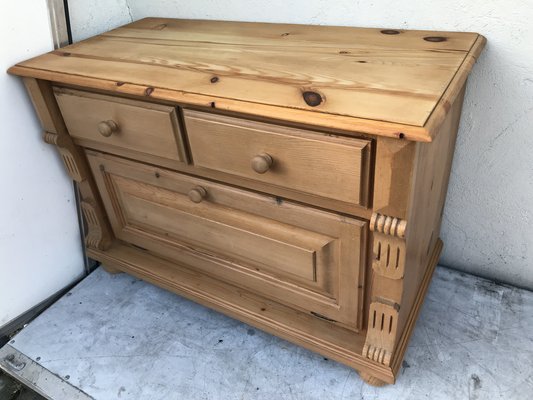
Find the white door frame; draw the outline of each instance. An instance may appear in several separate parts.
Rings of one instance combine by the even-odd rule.
[[[47,4],[49,12],[50,22],[53,40],[55,49],[65,46],[69,44],[69,39],[67,19],[64,0],[47,0]]]

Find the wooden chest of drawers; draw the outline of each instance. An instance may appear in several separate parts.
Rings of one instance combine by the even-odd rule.
[[[125,271],[355,368],[367,382],[377,385],[394,382],[442,246],[439,231],[466,79],[486,40],[478,34],[160,19],[147,18],[70,46],[15,65],[9,72],[22,76],[44,129],[44,139],[57,148],[71,177],[78,182],[86,228],[87,253],[112,272]]]

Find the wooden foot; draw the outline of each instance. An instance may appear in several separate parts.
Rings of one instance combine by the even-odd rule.
[[[120,270],[110,266],[102,264],[102,266],[106,272],[108,272],[110,274],[117,274],[122,273],[124,272]]]
[[[386,385],[389,384],[365,372],[359,372],[359,375],[364,382],[372,386],[379,387],[381,387]]]

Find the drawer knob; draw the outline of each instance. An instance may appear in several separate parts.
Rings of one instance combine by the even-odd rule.
[[[106,137],[110,137],[113,133],[118,131],[118,125],[115,121],[111,120],[106,120],[108,121],[103,121],[99,123],[98,124],[98,130],[102,136]]]
[[[264,174],[265,173],[269,170],[273,163],[273,159],[269,154],[263,153],[252,158],[251,163],[252,169],[256,172],[260,174]]]
[[[199,203],[203,201],[203,199],[207,196],[207,192],[206,189],[200,186],[197,186],[189,191],[188,196],[191,201],[195,203]]]

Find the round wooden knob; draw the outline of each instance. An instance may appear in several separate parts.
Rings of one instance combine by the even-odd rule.
[[[111,120],[106,120],[108,121],[103,121],[99,123],[98,124],[98,130],[102,136],[107,137],[111,136],[113,133],[118,131],[118,125],[115,121]]]
[[[260,174],[264,174],[265,173],[269,170],[273,163],[273,159],[269,154],[263,153],[252,158],[251,163],[252,169],[256,172]]]
[[[195,203],[199,203],[203,201],[203,199],[207,196],[207,192],[206,189],[200,186],[197,186],[189,191],[188,196],[191,201]]]

